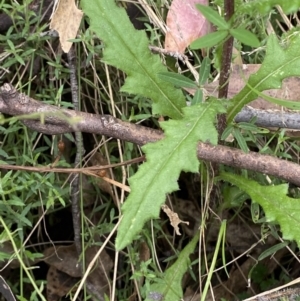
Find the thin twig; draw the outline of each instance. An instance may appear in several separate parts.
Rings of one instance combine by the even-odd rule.
[[[222,51],[221,66],[219,85],[220,87],[219,89],[218,98],[222,99],[222,98],[226,99],[227,98],[229,83],[230,70],[232,54],[233,44],[233,39],[231,35],[224,43]],[[234,12],[234,0],[224,0],[224,13],[225,19],[228,23]],[[226,127],[227,123],[226,118],[226,114],[220,114],[218,117],[218,132],[220,137]]]
[[[141,156],[136,158],[118,163],[105,165],[101,166],[96,166],[75,168],[68,168],[56,167],[54,168],[46,166],[30,166],[16,165],[4,164],[0,164],[0,169],[11,170],[19,170],[32,172],[47,173],[51,172],[60,173],[64,173],[69,174],[73,173],[92,174],[93,176],[97,176],[98,175],[94,172],[98,172],[101,170],[105,170],[109,168],[113,168],[123,166],[130,165],[135,163],[139,163],[145,161],[145,156]]]
[[[31,125],[36,131],[48,134],[58,133],[75,132],[74,128],[82,132],[94,133],[100,135],[104,135],[142,145],[151,142],[155,142],[165,137],[161,131],[134,124],[120,120],[109,115],[99,115],[73,111],[73,110],[60,109],[54,106],[44,104],[17,92],[13,86],[6,84],[0,87],[0,112],[12,115],[30,114],[35,113],[41,115],[45,114],[42,123],[37,116]],[[197,154],[199,159],[227,165],[238,168],[259,172],[277,177],[300,186],[300,167],[298,164],[274,157],[253,152],[245,153],[240,150],[219,145],[215,146],[200,142],[198,143]],[[77,118],[76,124],[72,126],[65,120],[68,118]]]
[[[82,251],[81,242],[81,223],[79,201],[80,201],[79,176],[78,174],[73,174],[71,180],[71,195],[72,213],[74,233],[74,241],[78,255],[79,257]],[[70,72],[70,77],[72,96],[72,102],[74,106],[75,111],[79,111],[78,89],[78,85],[76,75],[76,59],[74,50],[74,46],[72,46],[68,54],[68,60]],[[84,152],[83,148],[82,139],[82,133],[77,131],[75,132],[76,154],[74,165],[79,167]]]

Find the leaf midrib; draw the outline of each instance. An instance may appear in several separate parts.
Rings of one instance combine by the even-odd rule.
[[[181,144],[185,141],[190,134],[195,128],[201,120],[205,114],[206,111],[210,109],[210,106],[214,104],[212,102],[210,105],[205,108],[199,116],[194,123],[193,127],[188,131],[186,135],[184,135],[180,141],[173,150],[167,158],[159,168],[156,173],[152,176],[150,183],[148,183],[147,188],[142,192],[144,192],[142,196],[139,198],[143,199],[147,199],[145,198],[149,195],[149,191],[153,190],[153,187],[156,182],[156,176],[157,174],[161,174],[165,168],[166,164],[167,165],[178,149]],[[140,201],[138,206],[137,207],[136,213],[140,210],[142,205],[145,201],[141,203]],[[177,166],[178,169],[182,170],[182,169]],[[168,137],[167,137],[163,139],[168,139]],[[170,167],[173,164],[169,164]],[[131,227],[133,224],[135,223],[131,223]]]

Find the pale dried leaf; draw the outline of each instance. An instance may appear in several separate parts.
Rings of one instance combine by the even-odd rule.
[[[75,0],[60,0],[55,11],[50,24],[50,29],[56,30],[59,33],[60,41],[62,48],[65,53],[68,53],[72,45],[68,40],[75,38],[80,25],[83,14],[83,12],[77,8],[75,4]]]
[[[181,223],[185,223],[185,224],[189,225],[189,222],[182,221],[178,216],[178,214],[174,212],[166,205],[162,205],[161,207],[163,211],[167,214],[170,220],[170,222],[174,229],[177,235],[181,235],[179,229],[178,225]]]
[[[208,0],[173,0],[167,15],[167,31],[165,39],[165,50],[172,52],[179,53],[183,54],[187,46],[193,41],[202,36],[206,34],[210,31],[210,27],[209,23],[200,12],[196,9],[195,4],[208,5]]]

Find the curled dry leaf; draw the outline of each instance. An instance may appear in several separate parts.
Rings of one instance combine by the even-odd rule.
[[[165,50],[170,52],[174,52],[183,54],[187,46],[193,41],[202,36],[206,34],[210,31],[210,27],[209,23],[200,12],[196,8],[195,4],[208,5],[208,0],[173,0],[167,15],[167,31],[165,39]]]
[[[65,144],[63,140],[61,139],[58,143],[58,149],[61,154],[63,154],[65,150]]]
[[[179,229],[178,225],[181,223],[185,223],[185,224],[189,225],[189,222],[182,221],[178,216],[178,214],[174,212],[166,205],[162,205],[161,207],[163,211],[167,214],[170,220],[170,222],[174,229],[177,235],[181,235]]]
[[[68,41],[75,38],[80,25],[83,14],[83,12],[77,8],[75,4],[75,0],[60,0],[54,13],[50,25],[50,29],[56,30],[59,34],[60,41],[62,49],[65,53],[68,53],[72,45],[72,43]]]

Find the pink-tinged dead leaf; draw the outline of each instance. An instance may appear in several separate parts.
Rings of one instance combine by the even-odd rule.
[[[242,90],[246,84],[245,80],[248,80],[249,76],[257,72],[261,66],[260,64],[248,64],[238,65],[234,64],[231,68],[231,72],[229,81],[228,98],[232,98]],[[282,87],[279,89],[272,89],[263,91],[262,93],[268,96],[280,99],[299,102],[300,88],[300,81],[299,77],[290,77],[282,80]],[[292,111],[292,110],[270,102],[261,97],[257,96],[257,99],[249,103],[248,105],[255,109],[264,110],[273,110]],[[218,82],[212,82],[204,85],[204,94],[208,96],[212,96],[217,97],[218,93]],[[183,89],[192,95],[195,95],[196,89],[188,88]]]
[[[68,40],[76,38],[77,32],[79,28],[83,14],[83,12],[77,8],[75,4],[75,0],[60,0],[54,13],[50,25],[50,29],[56,30],[59,34],[60,41],[62,48],[65,53],[68,53],[72,45]]]
[[[253,74],[257,72],[261,66],[260,64],[245,64],[241,66],[239,65],[233,65],[231,69],[231,73],[229,83],[228,98],[232,98],[243,89],[246,84],[244,80],[247,80],[251,74]],[[300,89],[300,81],[299,77],[290,77],[283,80],[281,89],[272,89],[263,91],[262,93],[269,96],[285,100],[294,101],[299,101]],[[281,106],[270,102],[258,96],[257,95],[257,99],[249,103],[248,105],[256,109],[265,110],[273,110],[292,111],[289,109]],[[217,96],[218,86],[217,81],[204,86],[204,87],[212,96]]]
[[[165,50],[169,51],[183,54],[187,46],[191,44],[191,42],[202,36],[206,34],[210,31],[210,27],[209,23],[200,12],[196,8],[195,4],[208,5],[208,0],[173,0],[173,1],[168,12],[166,21],[167,27],[167,31],[165,39]]]

